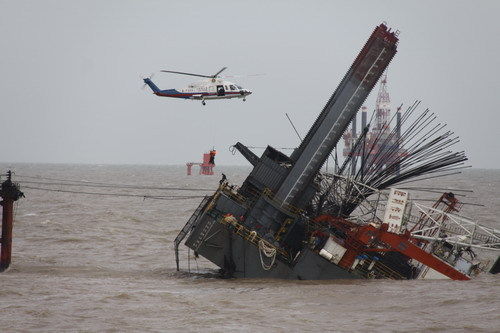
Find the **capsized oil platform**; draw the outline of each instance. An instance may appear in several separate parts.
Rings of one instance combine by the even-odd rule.
[[[288,156],[268,145],[260,158],[239,141],[233,146],[253,165],[253,169],[240,187],[230,186],[224,179],[214,194],[203,199],[174,241],[177,266],[179,270],[179,246],[185,239],[185,245],[218,266],[223,276],[241,278],[326,279],[382,278],[399,279],[447,278],[465,281],[487,266],[476,259],[475,249],[498,251],[500,247],[500,231],[480,225],[457,214],[462,204],[452,192],[444,192],[434,204],[428,207],[412,201],[409,191],[394,186],[404,181],[436,173],[446,174],[459,168],[467,159],[463,152],[453,152],[448,149],[459,140],[440,123],[434,124],[435,115],[428,110],[416,115],[418,101],[400,114],[398,127],[382,126],[377,137],[370,143],[366,140],[368,125],[356,136],[345,161],[329,174],[321,171],[322,166],[338,143],[368,95],[384,72],[397,51],[398,33],[381,24],[373,32],[298,148]],[[374,147],[391,144],[390,148],[373,152]],[[402,124],[407,124],[406,129],[401,131]]]

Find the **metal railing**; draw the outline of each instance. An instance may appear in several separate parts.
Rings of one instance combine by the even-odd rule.
[[[247,241],[258,247],[259,241],[263,241],[266,246],[276,249],[277,253],[282,254],[280,255],[284,257],[287,261],[289,257],[287,252],[281,248],[277,247],[268,241],[259,236],[257,232],[249,229],[242,224],[237,221],[236,218],[229,220],[223,217],[217,220],[222,224],[226,226],[232,226],[234,233],[240,236]]]

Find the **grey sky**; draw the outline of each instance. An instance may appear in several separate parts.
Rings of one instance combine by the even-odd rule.
[[[299,130],[305,134],[376,25],[385,20],[391,28],[401,30],[399,50],[389,68],[388,86],[394,106],[420,99],[462,138],[459,150],[465,149],[474,167],[500,168],[499,112],[500,24],[498,20],[500,1],[300,1],[105,1],[0,1],[0,26],[2,58],[0,65],[0,162],[36,162],[182,164],[189,160],[200,160],[202,152],[214,146],[219,150],[217,162],[221,164],[247,164],[243,157],[231,155],[226,148],[238,141],[255,146],[270,144],[276,147],[293,147],[299,142],[283,114],[289,113]],[[148,89],[142,91],[140,75],[166,69],[206,74],[214,73],[224,66],[228,66],[227,75],[265,73],[266,76],[233,80],[255,92],[246,100],[208,101],[205,108],[198,102],[155,97]],[[153,80],[162,89],[183,87],[194,78],[157,73]],[[372,110],[374,101],[373,92],[365,104]]]

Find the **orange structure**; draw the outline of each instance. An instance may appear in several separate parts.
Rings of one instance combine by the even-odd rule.
[[[212,175],[214,174],[213,169],[215,166],[215,156],[217,152],[214,148],[207,153],[204,153],[202,163],[192,162],[188,162],[186,163],[187,169],[187,175],[192,175],[192,165],[196,165],[200,166],[199,174],[206,175]]]

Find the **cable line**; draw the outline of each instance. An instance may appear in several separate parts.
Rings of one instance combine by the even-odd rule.
[[[93,195],[105,196],[128,197],[139,197],[145,199],[170,200],[196,199],[203,198],[206,196],[197,195],[192,196],[160,195],[142,195],[136,194],[114,193],[90,192],[81,191],[77,191],[57,189],[41,188],[39,187],[23,186],[23,188],[35,190],[47,191],[52,192],[57,192],[78,194]]]
[[[66,180],[51,178],[42,177],[20,176],[17,177],[24,178],[59,181],[57,182],[43,182],[24,180],[18,180],[19,183],[27,184],[50,185],[74,186],[87,187],[115,188],[130,189],[162,190],[190,191],[213,191],[213,189],[203,188],[196,188],[174,187],[162,187],[146,186],[127,184],[116,184],[110,183],[90,182],[86,181]]]

